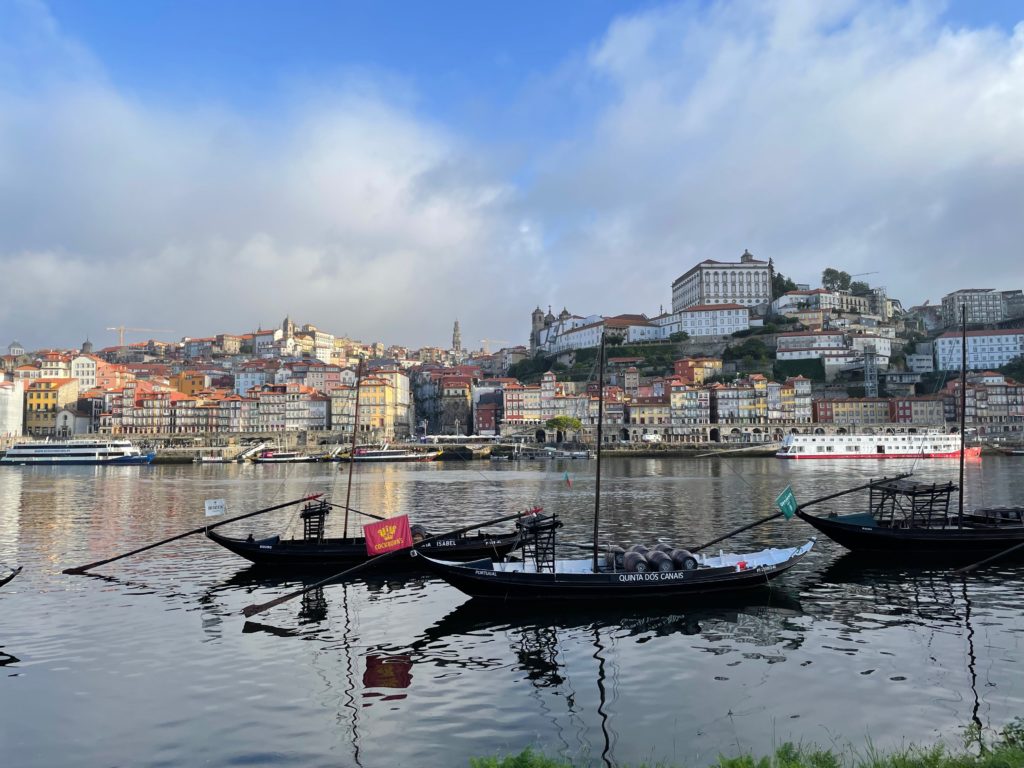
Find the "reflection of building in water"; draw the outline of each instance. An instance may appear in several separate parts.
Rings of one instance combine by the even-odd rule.
[[[22,509],[22,473],[19,469],[11,472],[10,468],[3,467],[3,480],[0,484],[0,547],[6,548],[15,544],[19,539],[21,524],[20,510]],[[1,565],[4,557],[0,557]]]

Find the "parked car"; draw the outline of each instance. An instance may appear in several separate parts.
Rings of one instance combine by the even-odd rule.
[[[642,441],[650,443],[661,443],[661,436],[658,434],[644,434],[640,437]]]

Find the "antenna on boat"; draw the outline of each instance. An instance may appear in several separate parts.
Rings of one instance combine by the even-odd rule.
[[[961,365],[960,388],[960,437],[959,470],[958,519],[958,528],[962,528],[964,507],[964,471],[966,434],[965,430],[966,420],[966,386],[967,352],[966,309],[966,302],[961,307]]]
[[[602,330],[598,355],[598,420],[596,434],[596,456],[595,485],[595,502],[593,532],[593,572],[598,574],[598,552],[601,468],[601,451],[603,436],[603,410],[604,388],[605,342],[605,336]]]
[[[363,361],[361,357],[357,367],[355,387],[355,401],[352,434],[351,452],[349,458],[349,468],[346,494],[343,531],[343,538],[348,539],[347,531],[352,480],[353,467],[355,463],[355,455],[358,425],[359,407],[359,397],[361,376],[363,367]]]

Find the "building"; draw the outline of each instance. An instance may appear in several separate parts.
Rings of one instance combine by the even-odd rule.
[[[960,325],[961,319],[961,306],[966,305],[966,323],[971,324],[994,324],[1006,319],[1006,309],[1003,293],[990,288],[980,289],[969,288],[957,290],[943,297],[941,314],[944,327],[956,327]]]
[[[997,368],[1005,365],[1015,358],[1024,354],[1024,329],[1004,329],[1000,330],[967,331],[967,370],[985,370]],[[962,331],[949,331],[935,340],[935,369],[941,371],[960,371],[962,358]]]
[[[663,314],[652,319],[652,323],[660,329],[659,338],[668,338],[675,333],[684,331],[690,338],[728,336],[739,331],[749,330],[750,309],[737,303],[720,303],[722,304],[695,305],[676,312]]]
[[[79,394],[78,383],[74,378],[41,378],[30,381],[25,394],[25,406],[24,429],[27,434],[44,436],[56,434],[56,421],[58,412],[65,407],[75,405]]]
[[[698,264],[672,282],[672,312],[676,313],[695,306],[722,304],[735,304],[750,308],[766,307],[772,302],[773,263],[755,259],[748,251],[744,251],[738,263],[721,262],[708,259]]]
[[[22,434],[24,425],[25,395],[24,384],[22,380],[9,381],[0,379],[0,438],[18,436]]]

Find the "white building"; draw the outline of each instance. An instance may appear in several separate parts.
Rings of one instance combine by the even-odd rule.
[[[672,285],[672,312],[676,313],[693,306],[719,304],[737,304],[752,308],[771,303],[771,284],[773,268],[770,261],[766,262],[756,259],[746,250],[738,263],[719,262],[712,260],[704,260],[675,280]]]
[[[72,358],[70,366],[70,376],[79,381],[79,391],[82,392],[96,387],[97,383],[97,373],[98,365],[101,361],[92,355],[82,354]]]
[[[691,338],[702,337],[726,336],[742,330],[748,330],[750,326],[749,320],[750,312],[748,308],[739,304],[715,304],[711,305],[696,305],[683,310],[658,316],[651,321],[660,329],[660,338],[666,338],[677,332],[686,332]]]
[[[1005,365],[1015,358],[1024,354],[1024,330],[1019,329],[967,331],[967,370],[984,370],[997,368]],[[962,332],[950,331],[939,337],[935,343],[935,369],[945,371],[960,370],[962,357]]]
[[[0,437],[19,436],[23,434],[24,400],[24,380],[5,381],[0,379]]]

